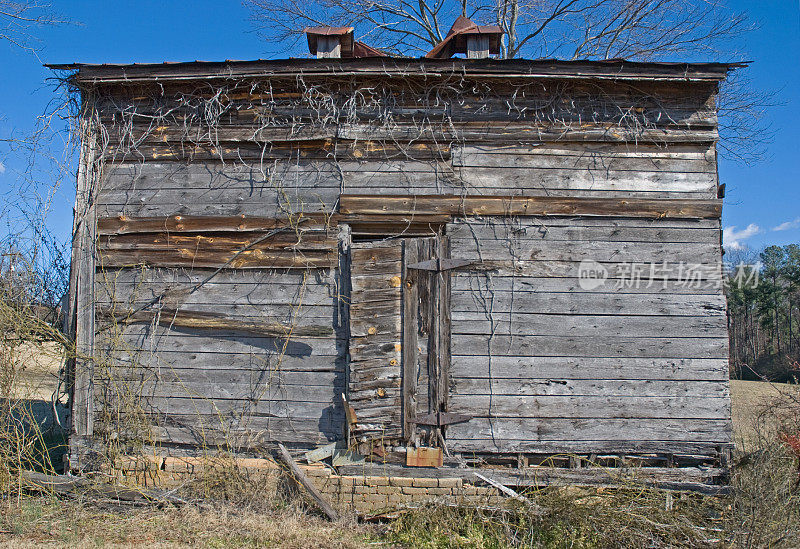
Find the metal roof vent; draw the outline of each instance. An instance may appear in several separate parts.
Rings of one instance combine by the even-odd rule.
[[[353,27],[338,27],[325,26],[321,27],[310,27],[305,29],[310,53],[315,54],[317,58],[351,58],[374,57],[387,57],[384,53],[361,42],[354,40]]]
[[[444,40],[435,46],[425,57],[431,59],[447,59],[458,53],[466,55],[468,59],[481,59],[499,54],[502,37],[504,33],[500,27],[495,25],[481,26],[477,25],[468,18],[460,15],[454,23]]]

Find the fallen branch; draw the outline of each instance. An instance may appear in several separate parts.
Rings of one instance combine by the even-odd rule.
[[[529,499],[510,488],[496,481],[474,471],[474,475],[485,482],[496,488],[506,495],[529,506],[530,510],[535,514],[541,515],[545,513],[545,510],[540,506]]]
[[[332,506],[325,500],[323,496],[297,464],[283,444],[278,444],[280,455],[283,460],[289,468],[297,482],[302,485],[315,501],[320,508],[328,517],[331,521],[337,521],[339,518],[338,514]]]
[[[138,489],[117,485],[102,484],[86,478],[63,475],[52,475],[31,471],[21,471],[21,475],[27,489],[57,493],[63,495],[87,495],[91,497],[101,497],[119,501],[140,504],[158,504],[167,503],[179,505],[186,504],[185,500],[162,491],[147,489]]]

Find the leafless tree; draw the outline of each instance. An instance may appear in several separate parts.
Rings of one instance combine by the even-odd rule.
[[[45,114],[32,121],[33,131],[14,131],[6,135],[0,135],[0,159],[14,157],[14,169],[9,168],[4,177],[14,179],[2,197],[3,204],[0,208],[0,254],[12,253],[16,257],[23,258],[30,276],[25,279],[29,282],[36,281],[36,291],[28,292],[38,300],[50,304],[56,304],[65,288],[68,266],[66,259],[67,244],[62,237],[53,233],[48,223],[48,214],[57,207],[59,184],[70,175],[72,150],[63,121],[68,119],[67,111],[71,108],[67,94],[61,94],[48,105]],[[0,41],[36,54],[41,44],[34,31],[44,26],[55,25],[68,22],[55,12],[52,5],[35,0],[16,1],[0,0]]]
[[[312,0],[308,2],[293,0],[246,0],[255,22],[273,38],[285,39],[300,34],[305,26],[328,25],[357,26],[372,44],[399,54],[415,54],[428,50],[443,39],[455,17],[462,14],[482,23],[500,25],[506,34],[502,57],[547,57],[604,59],[622,57],[638,60],[664,58],[678,54],[693,56],[720,52],[727,41],[747,30],[749,25],[745,15],[728,10],[721,0],[397,0]]]
[[[20,1],[0,0],[0,40],[5,40],[18,47],[32,51],[35,51],[38,40],[31,29],[49,25],[67,22],[54,13],[52,4],[39,2],[35,0]]]
[[[737,48],[737,38],[753,28],[746,15],[732,10],[721,0],[307,0],[245,0],[255,24],[271,40],[291,41],[302,35],[304,27],[326,25],[355,26],[362,39],[395,55],[422,55],[443,39],[456,16],[465,14],[479,24],[498,24],[505,32],[501,54],[502,58],[625,59],[640,61],[678,60],[687,61],[741,61],[742,55]],[[772,94],[757,90],[740,76],[724,85],[720,99],[720,129],[723,139],[720,150],[728,157],[748,163],[763,156],[770,133],[761,121],[763,112],[774,100]]]

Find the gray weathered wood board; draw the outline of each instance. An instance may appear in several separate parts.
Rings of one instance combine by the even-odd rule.
[[[628,397],[644,396],[661,397],[727,397],[729,393],[728,385],[720,381],[704,381],[696,380],[692,383],[681,383],[671,379],[659,380],[601,379],[580,379],[536,378],[534,374],[530,377],[491,379],[493,378],[468,378],[452,377],[453,397],[466,398],[473,395],[537,396],[605,396]]]
[[[187,308],[201,304],[214,304],[226,313],[231,306],[251,306],[253,316],[264,316],[271,313],[271,306],[295,306],[298,310],[320,305],[330,307],[336,296],[336,290],[331,283],[329,270],[325,269],[323,274],[314,270],[290,273],[271,272],[248,275],[241,271],[231,274],[224,271],[214,274],[214,270],[204,270],[200,272],[163,269],[134,269],[99,271],[95,279],[96,304],[101,305],[116,303],[119,307],[128,306],[132,307],[154,302],[169,304],[172,309],[181,306]]]
[[[655,315],[676,316],[725,316],[725,298],[721,295],[708,294],[704,295],[623,293],[597,293],[589,292],[581,293],[518,291],[505,291],[485,292],[475,289],[468,292],[460,291],[452,294],[452,312],[481,312],[489,314],[512,313],[518,311],[524,311],[532,313],[638,315],[651,316]]]
[[[697,381],[715,381],[724,382],[728,380],[728,362],[726,358],[703,359],[683,359],[663,357],[655,358],[563,357],[519,356],[490,356],[486,355],[472,356],[456,356],[452,359],[451,374],[454,378],[511,379],[570,380],[667,380],[691,384]]]
[[[627,396],[621,397],[610,395],[544,396],[471,395],[467,396],[450,396],[449,407],[451,412],[469,415],[473,417],[514,418],[530,417],[535,418],[594,418],[663,419],[668,418],[717,419],[730,413],[730,401],[727,395],[715,397],[677,396]]]
[[[275,375],[275,379],[255,380],[250,383],[212,383],[191,381],[167,382],[159,380],[108,380],[98,379],[98,392],[102,391],[101,386],[107,387],[109,395],[117,395],[121,398],[147,399],[160,398],[163,405],[169,408],[169,399],[176,398],[191,400],[237,400],[250,402],[253,406],[273,402],[322,403],[333,404],[339,397],[344,387],[342,380],[337,381],[333,375],[327,385],[289,384]],[[291,377],[285,375],[281,378]]]
[[[665,219],[654,220],[623,218],[563,218],[522,216],[506,219],[484,219],[475,221],[465,220],[448,225],[448,234],[450,238],[462,242],[475,241],[491,243],[495,241],[535,240],[542,241],[580,241],[626,243],[681,243],[719,244],[719,220],[687,220]]]
[[[183,364],[173,365],[166,364],[156,368],[144,366],[127,367],[118,363],[98,373],[97,378],[113,383],[117,382],[129,384],[139,383],[142,388],[147,384],[195,384],[224,385],[243,394],[247,394],[260,388],[271,386],[297,385],[312,387],[327,387],[341,384],[344,378],[344,368],[322,369],[288,367],[282,363],[270,365],[262,362],[260,366],[254,363],[251,368],[244,368],[234,362],[227,365],[218,364],[217,367],[193,368],[187,367]],[[202,390],[199,386],[195,390]],[[213,387],[212,391],[219,390]]]
[[[486,313],[460,313],[452,315],[452,330],[454,334],[468,335],[523,336],[559,336],[576,337],[595,336],[647,338],[668,337],[679,339],[688,338],[727,338],[727,320],[725,316],[668,316],[600,315],[516,313],[492,315],[487,320]]]
[[[655,294],[707,296],[716,295],[722,282],[718,275],[702,280],[699,284],[685,276],[680,277],[677,269],[668,271],[667,277],[663,277],[661,266],[655,264],[652,279],[649,264],[640,269],[638,282],[631,276],[632,270],[622,265],[616,269],[613,262],[605,262],[600,265],[609,266],[608,275],[603,284],[593,285],[582,284],[579,279],[580,263],[558,262],[565,270],[569,264],[575,268],[571,274],[558,272],[551,276],[542,276],[533,269],[527,269],[530,275],[508,269],[477,271],[482,265],[478,263],[460,270],[452,271],[453,287],[459,291],[485,294],[490,287],[495,291],[585,294],[589,293],[604,294]],[[568,276],[556,276],[561,274]]]
[[[471,335],[453,334],[452,339],[454,354],[469,356],[482,354],[523,356],[535,354],[541,356],[585,356],[657,358],[666,356],[678,358],[717,358],[727,355],[727,340],[723,338],[630,337],[608,335],[574,336],[539,336]]]
[[[535,237],[525,238],[512,238],[507,241],[459,239],[459,259],[467,259],[492,261],[514,259],[521,261],[591,261],[600,262],[635,263],[640,265],[642,269],[647,270],[651,263],[661,264],[665,261],[672,263],[675,270],[681,262],[685,271],[688,265],[708,265],[717,267],[722,262],[718,243],[682,243],[678,244],[655,242],[610,242],[587,240],[580,241],[539,239]]]
[[[559,418],[475,418],[469,422],[450,426],[447,434],[448,444],[452,451],[521,451],[536,452],[547,451],[547,447],[541,442],[554,442],[574,443],[578,441],[587,441],[583,451],[593,451],[595,441],[615,441],[623,443],[618,446],[634,447],[634,441],[697,442],[728,443],[730,439],[730,421],[725,419],[696,419],[674,418],[635,420],[624,418],[600,418],[581,419]]]
[[[238,353],[247,354],[254,353],[264,355],[277,353],[300,357],[321,356],[336,357],[340,351],[339,342],[331,338],[293,337],[279,337],[261,336],[233,331],[216,331],[212,333],[202,330],[187,328],[170,328],[162,326],[132,324],[118,326],[114,331],[100,331],[97,340],[98,348],[115,350],[140,350],[144,352],[154,352],[169,351]]]
[[[230,352],[207,350],[200,345],[196,346],[201,350],[167,349],[156,346],[156,348],[132,346],[125,348],[122,343],[114,344],[114,350],[105,350],[111,367],[130,367],[141,368],[143,376],[159,374],[165,376],[175,372],[179,375],[185,370],[209,371],[209,375],[218,370],[230,371],[231,375],[238,376],[242,379],[249,379],[255,373],[278,369],[285,371],[310,372],[325,372],[344,371],[344,356],[334,356],[312,355],[314,360],[309,360],[309,355],[303,354],[292,355],[278,351],[265,351],[260,348],[254,348],[249,352]]]
[[[319,420],[297,419],[263,416],[243,416],[239,413],[202,415],[192,412],[184,414],[170,414],[166,416],[153,411],[148,417],[151,423],[148,439],[150,443],[188,445],[201,449],[212,449],[219,446],[225,449],[243,450],[273,447],[278,441],[295,443],[303,447],[310,447],[341,439],[341,423],[336,419],[323,418]]]
[[[679,172],[688,173],[697,172],[716,173],[716,152],[713,146],[701,146],[695,145],[664,147],[632,143],[621,145],[612,144],[568,143],[542,143],[502,145],[487,143],[480,144],[475,143],[452,147],[452,161],[455,166],[464,167],[524,166],[529,167],[541,166],[544,158],[561,166],[567,166],[579,169],[616,169],[621,170]],[[509,158],[513,158],[513,164],[508,163]]]

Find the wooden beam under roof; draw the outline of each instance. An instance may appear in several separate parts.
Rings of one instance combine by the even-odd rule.
[[[566,216],[600,216],[658,218],[682,218],[686,219],[717,218],[721,216],[722,200],[645,199],[633,198],[606,198],[495,196],[419,195],[406,196],[396,195],[345,195],[340,196],[339,213],[351,215],[402,215],[505,216],[509,215]]]

